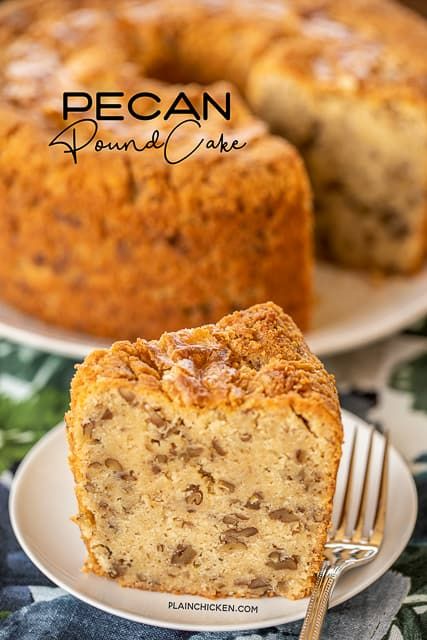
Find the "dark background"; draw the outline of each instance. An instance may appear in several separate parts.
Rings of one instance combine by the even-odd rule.
[[[402,4],[406,4],[409,7],[418,11],[427,17],[427,0],[402,0]]]

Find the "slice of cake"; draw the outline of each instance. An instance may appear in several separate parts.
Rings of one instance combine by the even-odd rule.
[[[330,516],[343,435],[334,380],[308,348],[293,321],[277,306],[268,302],[227,316],[215,324],[165,334],[157,341],[116,342],[109,350],[93,352],[78,369],[71,388],[71,408],[66,417],[71,467],[74,473],[79,510],[76,520],[89,553],[84,569],[119,581],[121,585],[151,590],[195,594],[211,597],[281,595],[295,599],[308,595],[321,562]]]
[[[298,34],[291,38],[282,39],[265,51],[252,66],[245,94],[254,111],[270,124],[272,130],[283,135],[298,147],[304,159],[314,190],[318,247],[323,255],[342,265],[389,273],[412,273],[423,265],[427,252],[427,89],[427,23],[398,3],[385,0],[328,0],[319,3],[311,0],[304,10],[303,3],[292,3],[301,16]]]

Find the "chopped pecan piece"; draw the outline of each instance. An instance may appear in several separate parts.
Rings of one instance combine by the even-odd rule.
[[[123,471],[123,468],[119,461],[114,458],[107,458],[105,461],[105,465],[106,467],[115,471]]]
[[[199,456],[203,451],[203,447],[187,447],[180,457],[185,461],[183,462],[187,462],[193,458],[195,458]]]
[[[227,452],[226,451],[221,445],[217,439],[215,437],[212,441],[212,445],[216,452],[221,456],[225,456]]]
[[[134,406],[137,404],[135,393],[126,387],[118,387],[118,392],[120,395],[129,405]]]
[[[266,562],[266,565],[276,570],[296,570],[298,566],[298,560],[297,556],[290,556],[282,551],[277,550],[270,553],[269,556],[270,560]]]
[[[221,479],[218,481],[219,486],[225,489],[231,493],[235,491],[235,485],[227,480]]]
[[[264,578],[261,577],[253,579],[248,585],[250,589],[266,588],[270,588],[270,583]]]
[[[191,545],[178,545],[171,559],[171,564],[179,566],[183,566],[188,564],[197,556],[197,552],[193,548]]]
[[[261,506],[261,503],[263,499],[263,494],[259,492],[255,492],[255,493],[251,495],[245,505],[245,507],[254,510],[259,510]]]
[[[298,516],[286,508],[280,508],[269,513],[269,517],[273,520],[277,520],[285,523],[298,521],[299,520]]]
[[[191,484],[185,490],[186,495],[185,500],[187,504],[193,505],[197,505],[197,506],[201,504],[203,500],[203,493],[200,489],[199,485]]]

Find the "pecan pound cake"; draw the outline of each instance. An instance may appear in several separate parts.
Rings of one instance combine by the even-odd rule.
[[[118,339],[157,338],[162,332],[216,321],[228,312],[274,298],[302,329],[308,328],[311,305],[313,251],[311,190],[302,160],[294,147],[268,131],[268,127],[251,113],[234,84],[211,82],[206,87],[195,83],[197,74],[183,82],[178,73],[167,81],[146,65],[172,47],[166,18],[174,2],[140,3],[145,15],[140,34],[140,52],[137,58],[126,18],[125,4],[92,0],[43,0],[35,2],[19,1],[0,6],[0,295],[6,301],[53,324],[74,330]],[[163,144],[173,129],[192,117],[187,113],[164,119],[167,109],[182,91],[200,115],[203,111],[202,97],[205,92],[224,108],[226,92],[230,93],[231,115],[228,121],[212,108],[198,127],[188,124],[175,133],[169,146],[171,159],[182,158],[203,139],[217,141],[222,134],[229,143],[236,139],[244,147],[228,152],[202,146],[180,163],[168,165],[160,149],[94,152],[92,145],[79,150],[77,165],[62,144],[48,145],[63,128],[82,118],[96,117],[95,96],[92,111],[70,115],[66,123],[63,119],[62,98],[63,91],[86,91],[91,97],[101,91],[125,92],[119,116],[124,121],[99,121],[99,139],[126,144],[134,138],[140,148],[157,131]],[[152,114],[159,106],[160,116],[146,122],[132,117],[126,109],[129,98],[144,89],[162,101],[138,100],[135,109],[140,115]],[[77,141],[89,139],[78,127]],[[185,16],[175,18],[182,23]]]
[[[277,306],[268,302],[227,316],[215,324],[163,334],[159,341],[116,342],[110,349],[93,352],[77,370],[71,389],[71,407],[66,417],[70,456],[79,511],[75,519],[88,552],[85,570],[117,580],[121,585],[150,590],[194,594],[210,597],[280,595],[295,599],[308,595],[323,557],[323,548],[330,519],[342,438],[339,407],[334,380],[308,348],[294,322]]]
[[[387,273],[411,273],[423,265],[427,241],[427,57],[426,21],[390,0],[259,0],[104,0],[14,0],[0,3],[0,287],[2,299],[49,322],[75,330],[117,338],[155,338],[163,332],[215,321],[228,312],[268,299],[276,300],[303,330],[309,325],[312,272],[311,200],[303,158],[313,186],[318,245],[325,256],[339,264]],[[170,94],[182,90],[195,98],[204,89],[214,93],[217,81],[232,83],[233,116],[230,122],[210,120],[211,133],[224,132],[249,144],[229,155],[201,153],[178,165],[169,165],[152,153],[96,153],[83,148],[76,167],[61,146],[47,147],[50,140],[63,128],[62,95],[63,91],[121,91],[131,96],[142,89]],[[126,111],[125,122],[103,123],[105,138],[122,141],[147,130],[146,123],[131,123]],[[239,104],[238,91],[255,116]],[[286,137],[298,151],[272,132]]]

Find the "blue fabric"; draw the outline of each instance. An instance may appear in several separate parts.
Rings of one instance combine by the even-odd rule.
[[[257,631],[213,633],[202,633],[168,630],[127,621],[95,609],[66,594],[47,602],[40,602],[25,606],[9,616],[0,629],[0,640],[70,640],[219,640],[254,639],[277,640],[282,639],[297,640],[301,622],[291,623],[280,627]],[[393,618],[409,588],[409,580],[396,573],[389,572],[374,585],[355,598],[332,610],[327,617],[324,637],[333,640],[381,640],[387,631]]]

